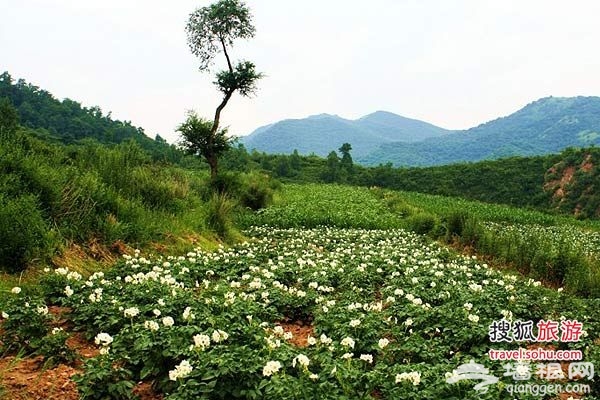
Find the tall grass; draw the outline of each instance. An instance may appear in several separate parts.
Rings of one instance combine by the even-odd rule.
[[[0,145],[0,270],[18,272],[37,260],[48,261],[52,255],[70,241],[81,243],[94,241],[109,245],[115,241],[121,240],[135,245],[153,240],[168,230],[195,231],[207,227],[202,220],[187,218],[185,214],[204,215],[205,202],[201,198],[201,189],[207,186],[206,174],[154,163],[136,143],[130,142],[111,147],[91,142],[76,146],[53,145],[34,138],[26,132],[20,132],[9,138],[3,136]]]

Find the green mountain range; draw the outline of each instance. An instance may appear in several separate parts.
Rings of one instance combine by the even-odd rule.
[[[578,97],[566,98],[552,97],[543,98],[529,104],[520,110],[508,116],[494,120],[467,130],[451,131],[420,121],[406,118],[387,112],[377,112],[354,121],[346,120],[336,116],[326,115],[313,116],[305,119],[287,120],[260,128],[242,140],[248,149],[255,149],[269,153],[291,153],[295,148],[302,154],[314,153],[318,155],[325,155],[345,142],[351,143],[356,161],[366,165],[376,165],[390,162],[396,166],[428,166],[493,159],[519,155],[538,155],[558,152],[567,147],[580,147],[600,144],[600,97]]]
[[[356,120],[348,120],[335,115],[325,114],[316,115],[301,119],[288,119],[256,129],[253,133],[239,140],[249,149],[255,149],[269,153],[289,154],[296,149],[301,154],[313,154],[325,156],[332,150],[337,149],[344,143],[350,143],[353,149],[352,153],[358,157],[365,157],[382,145],[401,141],[406,142],[414,142],[429,138],[435,138],[445,135],[451,132],[422,121],[407,118],[391,113],[383,111],[378,111]]]

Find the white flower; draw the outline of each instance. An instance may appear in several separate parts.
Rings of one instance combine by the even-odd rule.
[[[308,336],[307,339],[307,344],[313,346],[311,345],[316,345],[317,341],[314,337],[310,336]]]
[[[36,310],[38,314],[43,315],[47,315],[48,313],[48,307],[44,305],[42,306],[38,306]]]
[[[343,346],[347,347],[354,348],[355,344],[355,342],[352,338],[348,337],[345,338],[339,343]]]
[[[370,354],[361,354],[360,357],[360,359],[370,364],[374,363],[373,362],[373,356]]]
[[[320,342],[325,345],[328,345],[332,343],[332,339],[328,337],[324,334],[321,334],[320,337]]]
[[[402,296],[404,295],[404,291],[402,289],[398,288],[399,289],[395,289],[394,294],[394,295],[398,296]]]
[[[175,381],[180,378],[184,378],[188,376],[191,372],[193,368],[187,360],[183,360],[179,365],[175,366],[174,370],[169,371],[169,379],[173,381]]]
[[[268,361],[264,367],[263,368],[263,376],[270,376],[279,371],[282,367],[281,363],[278,361]]]
[[[1,314],[1,315],[3,319],[7,319],[9,318],[9,314],[3,311]]]
[[[281,341],[282,340],[278,339],[273,340],[274,337],[273,336],[270,336],[265,338],[266,342],[267,340],[267,344],[270,349],[274,349],[280,347],[281,345]]]
[[[479,320],[479,316],[473,314],[469,314],[468,317],[468,319],[472,322],[477,323]]]
[[[137,307],[130,307],[132,308],[128,308],[123,311],[125,317],[132,318],[138,315],[140,311],[139,310]]]
[[[318,380],[319,376],[320,375],[316,374],[313,373],[309,375],[309,379],[310,379],[314,381]]]
[[[100,349],[100,354],[103,355],[107,355],[109,352],[110,351],[110,347],[104,347]]]
[[[346,353],[342,355],[341,358],[346,359],[351,359],[353,357],[353,353]]]
[[[404,325],[408,327],[409,326],[413,325],[413,320],[410,318],[408,318],[408,319],[404,321]]]
[[[406,372],[399,374],[396,375],[395,379],[395,383],[399,383],[403,381],[411,381],[414,386],[420,385],[419,384],[421,380],[421,376],[420,372],[414,371],[413,372],[407,373]]]
[[[504,319],[508,320],[512,320],[513,316],[513,313],[511,311],[507,310],[501,310],[501,314],[503,315]]]
[[[463,307],[468,311],[469,311],[473,308],[473,304],[468,302],[463,305]]]
[[[66,286],[64,292],[67,297],[71,297],[74,293],[74,292],[70,286]]]
[[[273,330],[274,334],[276,334],[278,336],[282,336],[284,335],[284,331],[283,327],[279,326],[275,326]]]
[[[359,326],[361,323],[362,322],[358,319],[354,319],[350,321],[349,325],[354,328]]]
[[[191,312],[191,307],[186,307],[182,315],[184,320],[186,321],[195,319],[195,315]]]
[[[151,331],[155,331],[159,330],[159,324],[155,321],[145,321],[144,325],[146,329],[148,329]]]
[[[209,346],[210,344],[210,338],[208,335],[202,334],[198,334],[194,336],[193,337],[194,343],[194,347],[199,348],[203,350]]]
[[[102,332],[98,334],[97,334],[95,338],[95,341],[96,345],[101,345],[105,347],[109,346],[113,341],[113,337],[112,337],[107,333]]]
[[[19,287],[14,287],[11,289],[11,293],[15,294],[19,294],[21,292],[21,288]]]
[[[157,317],[161,315],[161,311],[158,309],[154,309],[153,312],[153,314]]]
[[[216,343],[218,343],[227,339],[229,336],[227,333],[221,330],[215,330],[212,334],[212,340]]]
[[[293,333],[290,331],[284,333],[283,338],[286,340],[291,340],[293,337]]]
[[[383,339],[379,339],[378,344],[381,349],[385,348],[389,343],[389,340],[386,338],[381,338]]]
[[[306,355],[300,354],[294,358],[292,364],[292,365],[295,369],[297,363],[304,367],[305,368],[307,368],[310,363],[310,362],[309,358]]]
[[[172,317],[168,316],[167,316],[163,318],[162,317],[162,322],[165,326],[169,327],[174,325],[174,319]]]
[[[478,284],[473,283],[469,285],[469,287],[472,291],[476,292],[480,292],[484,289],[483,288],[482,286]]]
[[[63,328],[58,327],[54,327],[56,328],[53,328],[51,332],[53,336],[54,335],[55,335],[63,331]]]

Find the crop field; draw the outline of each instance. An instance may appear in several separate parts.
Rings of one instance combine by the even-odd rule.
[[[557,362],[494,360],[488,352],[538,348],[555,351],[580,351],[579,362],[600,366],[600,299],[573,295],[562,288],[548,288],[538,281],[509,270],[492,269],[479,257],[462,255],[427,237],[402,228],[407,220],[388,206],[373,189],[315,185],[287,185],[276,204],[260,212],[241,215],[246,241],[211,252],[198,248],[168,258],[134,251],[108,270],[86,277],[65,268],[45,271],[36,287],[14,288],[2,298],[2,341],[5,350],[42,354],[49,366],[72,361],[73,355],[66,344],[70,336],[80,331],[100,354],[87,360],[75,378],[81,399],[133,399],[132,388],[139,382],[147,382],[163,399],[477,399],[540,398],[539,393],[514,393],[515,370],[529,372],[528,384],[542,386],[557,382],[538,372]],[[577,243],[586,254],[598,254],[598,234],[585,234],[579,227],[527,225],[485,222],[498,238],[514,236],[530,242],[532,237],[544,237],[551,245],[562,240]],[[533,323],[532,337],[525,341],[492,341],[493,325]],[[552,321],[563,329],[563,324],[580,323],[575,341],[561,336],[543,341],[541,323]],[[479,379],[461,379],[461,369],[478,363],[492,381],[482,390]],[[600,390],[599,378],[587,375],[570,382],[588,387],[587,399],[596,399]],[[47,311],[54,306],[65,310],[70,325],[58,328],[55,315]]]
[[[511,380],[503,376],[503,363],[487,359],[488,349],[518,349],[518,343],[489,343],[488,327],[494,320],[579,320],[585,329],[580,341],[560,344],[566,349],[581,349],[585,361],[600,361],[598,301],[580,299],[542,287],[539,283],[492,270],[475,258],[458,255],[405,230],[375,230],[328,228],[306,229],[258,227],[248,230],[249,242],[213,252],[194,251],[167,259],[147,257],[138,253],[128,256],[107,273],[97,273],[86,279],[64,269],[49,272],[42,282],[47,298],[71,309],[73,323],[95,341],[103,354],[87,362],[85,372],[77,378],[83,395],[125,393],[138,380],[154,380],[167,399],[213,398],[330,399],[381,398],[398,399],[476,398],[491,399],[508,398],[503,386]],[[48,320],[42,299],[14,292],[6,309],[5,338],[12,333],[15,339],[34,323]],[[501,380],[484,394],[474,391],[472,382],[446,383],[456,367],[472,360],[484,365]],[[53,334],[49,330],[37,332],[42,342]],[[13,313],[19,324],[9,325]]]

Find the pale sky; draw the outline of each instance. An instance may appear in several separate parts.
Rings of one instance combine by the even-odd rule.
[[[245,135],[259,126],[289,118],[301,118],[312,114],[329,113],[353,119],[381,109],[451,129],[465,129],[512,112],[543,96],[600,95],[600,2],[596,0],[368,0],[247,0],[253,13],[257,33],[254,39],[237,43],[231,51],[232,58],[251,60],[266,77],[260,81],[257,96],[248,100],[235,95],[222,115],[222,122],[230,127],[230,134]],[[8,70],[14,78],[22,78],[53,93],[59,99],[67,97],[89,106],[97,105],[114,117],[144,128],[149,137],[159,133],[170,141],[176,140],[175,127],[185,119],[185,110],[194,109],[210,119],[222,97],[213,87],[214,74],[197,72],[198,63],[188,50],[184,28],[190,12],[211,2],[198,0],[0,0],[0,72]],[[225,68],[224,59],[220,55],[216,67]]]

